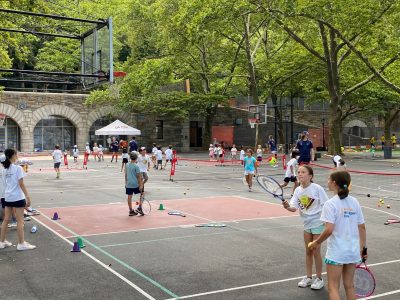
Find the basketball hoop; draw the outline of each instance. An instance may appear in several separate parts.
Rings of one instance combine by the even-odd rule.
[[[4,114],[0,114],[0,126],[4,126],[5,118],[6,120],[6,115]]]
[[[120,95],[120,84],[123,79],[126,75],[127,73],[123,71],[114,71],[113,73],[114,79],[114,83],[109,86],[109,90],[110,94],[113,98],[118,99]]]
[[[256,122],[257,124],[257,118],[249,118],[248,121],[252,129],[256,128],[255,127]]]

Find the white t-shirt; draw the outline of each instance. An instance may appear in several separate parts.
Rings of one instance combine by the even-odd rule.
[[[156,156],[158,150],[157,147],[153,147],[152,150],[152,155],[155,156]]]
[[[129,159],[129,154],[127,153],[122,153],[122,158],[125,159],[123,158]]]
[[[303,219],[304,225],[304,230],[315,228],[323,224],[323,223],[320,219],[323,206],[328,199],[328,197],[324,189],[319,185],[312,182],[308,187],[304,188],[300,186],[295,189],[293,196],[290,201],[290,206],[299,209],[300,215]]]
[[[86,149],[86,153],[90,154],[91,153],[90,146],[88,145],[84,148]]]
[[[257,152],[256,156],[258,157],[262,157],[262,149],[257,149],[257,150],[256,154]]]
[[[333,158],[333,160],[336,165],[336,167],[339,167],[340,166],[340,162],[339,161],[341,158],[341,156],[337,155],[336,154]]]
[[[169,148],[165,150],[166,159],[171,160],[172,160],[173,153],[172,149],[169,149]]]
[[[9,168],[4,170],[5,178],[5,191],[4,195],[5,201],[10,202],[14,202],[25,199],[25,196],[19,185],[19,180],[25,177],[26,175],[23,170],[21,166],[16,166],[18,165],[11,164]]]
[[[0,198],[4,198],[5,190],[5,170],[6,169],[2,168],[0,170]]]
[[[287,166],[285,175],[285,179],[287,177],[291,178],[289,177],[295,176],[295,170],[298,163],[296,159],[297,158],[293,158],[287,162]],[[291,169],[292,166],[293,172]]]
[[[232,156],[236,156],[237,154],[237,149],[235,148],[231,148],[231,154]]]
[[[97,153],[99,149],[98,147],[93,147],[93,152]]]
[[[73,155],[74,157],[78,157],[79,155],[79,149],[77,148],[73,148]]]
[[[140,170],[140,172],[146,172],[147,174],[149,161],[149,156],[146,154],[145,156],[141,155],[139,155],[137,160],[137,164]]]
[[[321,221],[334,224],[334,229],[331,236],[327,239],[327,247],[326,258],[342,264],[358,263],[361,259],[360,253],[359,234],[358,225],[365,223],[362,211],[359,202],[354,197],[349,196],[341,200],[338,195],[336,195],[326,202],[322,210]]]
[[[54,163],[61,163],[61,158],[62,160],[63,155],[61,151],[62,150],[56,149],[58,150],[54,150],[52,154],[54,161]]]
[[[104,148],[102,146],[98,148],[99,154],[103,154],[103,152]]]
[[[157,150],[156,154],[157,160],[162,160],[163,156],[162,158],[162,151],[161,150]]]
[[[244,160],[245,155],[245,151],[243,150],[241,150],[240,153],[240,160]]]

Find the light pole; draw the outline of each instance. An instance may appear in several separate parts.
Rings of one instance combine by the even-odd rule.
[[[325,129],[324,131],[325,123],[325,118],[323,118],[321,119],[322,125],[322,145],[324,150],[322,151],[325,151],[326,150],[325,145]]]
[[[285,121],[285,154],[289,154],[289,150],[288,135],[288,124],[290,116],[289,115],[285,115],[284,117]]]

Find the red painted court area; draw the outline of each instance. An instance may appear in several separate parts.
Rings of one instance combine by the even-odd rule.
[[[151,214],[141,217],[137,216],[129,217],[126,203],[120,203],[93,205],[87,205],[58,208],[51,208],[41,209],[42,215],[38,216],[40,220],[54,229],[64,236],[69,237],[76,235],[82,236],[122,232],[149,229],[156,229],[214,222],[230,222],[244,220],[251,220],[271,218],[276,217],[297,216],[297,214],[290,213],[283,209],[282,206],[251,199],[238,197],[208,197],[206,198],[191,198],[175,200],[159,201],[151,201],[152,207]],[[179,211],[187,215],[185,217],[168,215],[168,211]],[[60,219],[54,222],[48,219],[53,216],[54,212],[58,213]],[[158,208],[160,203],[163,203],[165,210],[160,211]],[[54,223],[56,222],[72,231],[70,232]]]

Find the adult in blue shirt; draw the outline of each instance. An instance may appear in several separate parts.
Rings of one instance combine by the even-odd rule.
[[[112,139],[111,145],[109,146],[111,146],[112,156],[111,162],[113,162],[115,156],[116,162],[117,163],[119,147],[119,143],[114,136]]]
[[[129,143],[129,152],[138,151],[138,145],[135,139],[135,137],[132,137],[131,141]]]
[[[311,160],[314,160],[314,151],[312,142],[309,140],[307,135],[303,133],[301,137],[301,140],[297,142],[296,148],[298,149],[299,153],[298,164],[309,164]]]

